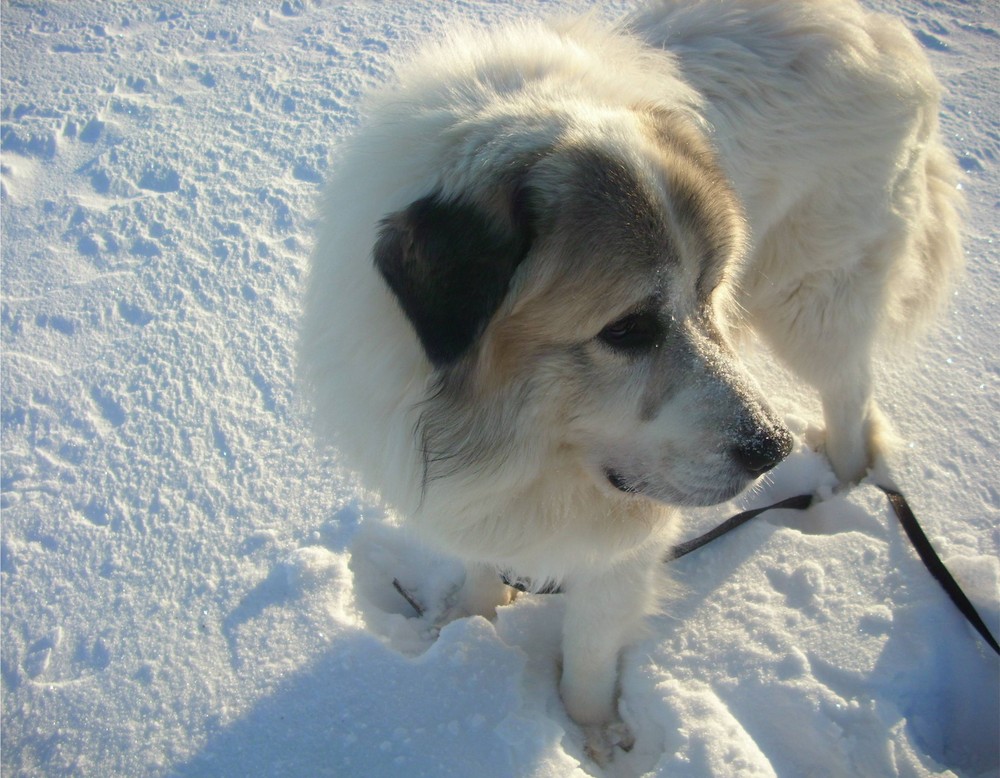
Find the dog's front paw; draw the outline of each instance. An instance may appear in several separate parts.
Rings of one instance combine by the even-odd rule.
[[[873,402],[858,416],[848,414],[834,403],[825,402],[826,429],[822,434],[821,442],[817,449],[825,453],[835,474],[842,485],[849,486],[860,482],[872,471],[877,475],[885,470],[887,459],[898,443],[890,423],[878,407]]]
[[[585,738],[585,751],[588,757],[600,766],[604,766],[610,763],[617,750],[627,752],[631,750],[634,745],[635,739],[627,725],[623,721],[617,720],[609,724],[599,725],[590,725],[583,727]]]

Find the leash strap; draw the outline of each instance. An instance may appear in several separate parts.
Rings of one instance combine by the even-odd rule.
[[[663,561],[668,563],[680,558],[696,550],[767,511],[784,508],[803,510],[809,507],[813,499],[811,493],[791,497],[770,505],[744,511],[731,517],[713,529],[693,539],[674,546]],[[507,570],[500,570],[500,576],[503,583],[521,592],[537,594],[546,594],[561,593],[562,589],[558,585],[548,582],[540,588],[534,587],[530,579],[522,578]]]
[[[721,536],[735,529],[764,512],[781,508],[804,510],[809,507],[812,501],[812,494],[805,494],[791,497],[768,506],[747,510],[733,516],[715,528],[693,539],[677,545],[671,550],[670,554],[664,561],[671,562],[692,552]]]
[[[961,613],[983,638],[993,651],[1000,655],[1000,647],[977,611],[935,551],[904,496],[897,490],[881,485],[877,486],[887,497],[890,505],[922,562]],[[665,561],[670,562],[688,554],[766,511],[782,508],[804,510],[811,504],[812,495],[798,495],[768,506],[739,513],[703,535],[675,546]]]
[[[958,609],[971,625],[976,629],[993,651],[1000,655],[1000,647],[975,608],[938,556],[922,529],[904,496],[895,489],[879,485],[880,489],[885,493],[899,521],[924,565],[941,586]]]

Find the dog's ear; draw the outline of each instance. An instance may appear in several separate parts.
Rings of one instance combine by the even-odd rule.
[[[528,252],[532,237],[524,192],[519,192],[512,197],[503,214],[492,219],[481,206],[454,200],[446,200],[436,194],[419,199],[406,208],[383,219],[374,250],[374,262],[414,328],[431,363],[438,369],[457,360],[482,332],[504,298],[513,274]]]

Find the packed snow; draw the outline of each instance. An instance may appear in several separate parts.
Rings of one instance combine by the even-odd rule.
[[[73,3],[5,2],[2,7],[2,414],[2,766],[4,775],[157,776],[993,776],[1000,770],[998,662],[920,564],[874,485],[839,490],[824,458],[812,449],[820,417],[814,400],[758,355],[760,373],[799,443],[761,494],[689,516],[685,534],[693,536],[741,507],[812,491],[824,498],[806,512],[774,511],[671,566],[681,591],[623,658],[621,711],[637,740],[603,769],[586,758],[581,730],[564,713],[557,690],[561,597],[523,595],[492,622],[472,617],[438,627],[435,617],[462,576],[458,565],[414,544],[397,518],[314,442],[294,378],[297,319],[321,186],[340,137],[362,129],[360,97],[387,79],[394,60],[454,19],[492,25],[524,14],[553,15],[571,4],[517,0],[143,3],[79,0]],[[966,172],[968,273],[943,324],[913,358],[884,365],[879,395],[904,441],[893,471],[937,548],[995,633],[1000,627],[1000,353],[998,347],[1000,160],[1000,7],[966,0],[871,0],[870,6],[900,15],[925,47],[946,89],[942,120],[947,141]],[[391,585],[395,577],[429,608],[421,618]],[[626,4],[601,3],[600,13],[617,17]]]

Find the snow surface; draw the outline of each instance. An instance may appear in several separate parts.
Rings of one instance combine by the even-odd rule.
[[[808,447],[819,422],[815,402],[768,368],[764,376],[801,443],[757,502],[814,489],[827,498],[805,514],[777,511],[673,565],[684,591],[624,658],[622,712],[638,739],[604,771],[584,758],[582,734],[563,712],[556,689],[561,597],[522,597],[495,620],[465,619],[436,631],[391,589],[394,575],[427,602],[440,604],[461,576],[457,566],[411,545],[393,518],[327,454],[315,452],[293,380],[296,325],[319,188],[338,138],[357,129],[359,96],[384,80],[394,57],[453,18],[495,23],[523,13],[551,14],[567,4],[485,0],[332,3],[270,2],[4,2],[2,9],[2,677],[2,764],[4,775],[353,776],[849,776],[996,775],[998,771],[998,664],[919,564],[872,485],[835,493],[828,464]],[[996,632],[1000,624],[998,543],[1000,412],[998,341],[1000,161],[1000,9],[986,0],[872,0],[872,6],[900,14],[926,47],[947,89],[942,118],[947,139],[968,174],[968,277],[944,326],[906,367],[886,367],[880,395],[905,441],[895,473],[940,552]],[[687,531],[693,536],[738,506],[693,513]],[[624,4],[605,3],[601,13],[619,14]]]

